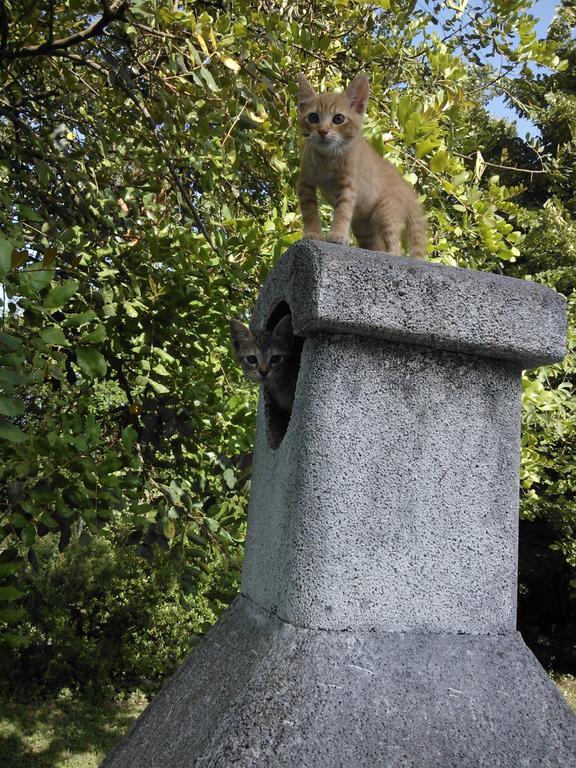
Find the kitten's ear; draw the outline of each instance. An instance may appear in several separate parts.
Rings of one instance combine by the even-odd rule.
[[[298,84],[299,88],[298,99],[298,105],[300,109],[304,103],[317,96],[317,94],[307,79],[303,74],[298,74]]]
[[[291,341],[294,337],[291,319],[291,316],[288,314],[282,317],[275,327],[273,331],[273,336],[280,337],[287,341]]]
[[[234,349],[237,353],[242,343],[250,339],[252,336],[249,329],[241,322],[233,318],[230,322],[230,330]]]
[[[364,114],[366,111],[369,92],[369,82],[367,76],[359,73],[349,85],[345,91],[345,93],[353,109],[360,114]]]

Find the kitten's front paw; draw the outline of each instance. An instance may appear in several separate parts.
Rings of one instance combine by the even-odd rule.
[[[324,239],[322,235],[322,234],[314,232],[310,232],[308,233],[304,233],[302,239],[307,240],[322,240]]]
[[[349,236],[330,232],[326,235],[326,240],[329,242],[341,245],[349,245]]]

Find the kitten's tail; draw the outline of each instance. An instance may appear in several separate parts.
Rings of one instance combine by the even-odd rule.
[[[425,259],[427,250],[427,226],[423,208],[417,200],[414,200],[408,209],[406,223],[408,247],[410,255],[414,258]]]

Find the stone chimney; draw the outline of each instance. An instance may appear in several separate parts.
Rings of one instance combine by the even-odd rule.
[[[280,259],[263,287],[251,324],[255,333],[271,327],[289,312],[295,333],[302,338],[301,366],[291,419],[284,418],[265,397],[260,397],[244,567],[240,595],[103,764],[106,768],[258,767],[291,768],[543,768],[576,768],[576,719],[515,629],[516,617],[521,370],[561,360],[565,354],[566,310],[564,297],[536,283],[310,241],[296,244]]]

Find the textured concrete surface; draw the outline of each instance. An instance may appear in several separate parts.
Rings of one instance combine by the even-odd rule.
[[[319,243],[300,243],[283,256],[266,283],[252,322],[255,331],[275,322],[289,303],[296,332],[306,337],[291,420],[281,424],[262,398],[258,413],[251,500],[241,594],[105,762],[105,768],[375,768],[576,768],[576,719],[514,629],[515,621],[521,367],[561,359],[565,344],[565,301],[554,292],[535,284]]]
[[[391,768],[576,768],[576,719],[517,633],[484,636],[408,633],[330,632],[290,627],[240,597],[140,718],[130,733],[104,761],[105,768]]]
[[[346,335],[320,335],[306,339],[291,422],[278,450],[269,445],[263,404],[258,416],[248,530],[241,591],[259,605],[298,626],[329,629],[376,628],[394,631],[492,632],[515,628],[520,416],[520,368],[514,363]]]
[[[282,256],[270,274],[262,290],[250,325],[255,332],[264,328],[279,301],[286,301],[291,307],[295,333],[306,336],[321,332],[344,332],[517,361],[526,368],[558,361],[565,357],[566,305],[564,297],[537,283],[487,273],[435,264],[316,241],[300,241]]]

